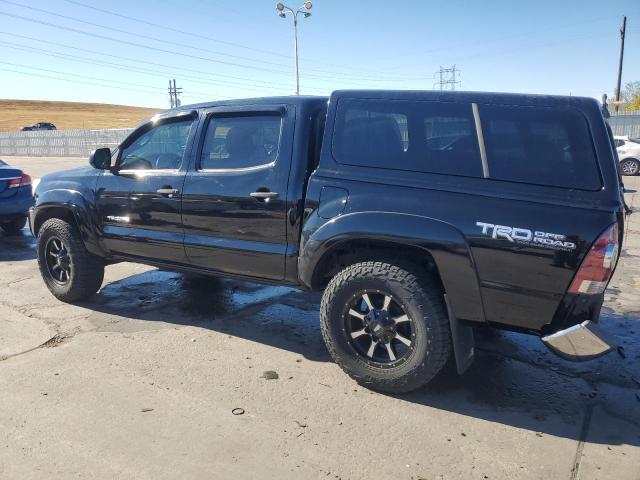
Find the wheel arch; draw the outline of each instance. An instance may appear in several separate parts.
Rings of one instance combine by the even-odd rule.
[[[374,260],[382,255],[386,258],[393,257],[436,274],[446,293],[452,309],[457,318],[480,322],[485,321],[478,279],[474,259],[462,233],[452,225],[432,218],[406,214],[379,212],[363,212],[340,216],[324,224],[312,232],[303,232],[303,242],[299,259],[299,280],[306,286],[315,290],[322,289],[330,277],[345,266],[364,260]]]
[[[31,215],[31,227],[33,235],[37,237],[43,224],[48,220],[52,218],[59,218],[73,224],[77,229],[88,251],[96,255],[104,256],[104,252],[98,241],[98,236],[96,226],[90,213],[91,207],[90,203],[78,192],[66,190],[50,190],[39,196],[32,214]]]

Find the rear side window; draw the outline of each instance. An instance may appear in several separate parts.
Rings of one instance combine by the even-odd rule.
[[[526,183],[589,190],[597,190],[601,188],[601,182],[590,134],[586,120],[577,110],[516,106],[483,105],[480,109],[480,114],[487,155],[490,177],[494,179]]]
[[[482,177],[482,167],[471,104],[419,101],[341,99],[338,104],[332,149],[334,157],[339,163],[380,168],[465,176]]]
[[[281,133],[282,116],[276,114],[236,115],[215,116],[211,118],[208,125],[201,156],[200,169],[230,169],[249,168],[269,164],[275,161],[277,156]]]

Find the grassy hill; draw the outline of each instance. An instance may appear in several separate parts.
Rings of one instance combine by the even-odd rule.
[[[118,105],[54,101],[4,100],[0,99],[0,131],[17,131],[24,126],[39,122],[50,122],[55,124],[58,129],[83,129],[135,127],[143,120],[162,110],[156,109]]]

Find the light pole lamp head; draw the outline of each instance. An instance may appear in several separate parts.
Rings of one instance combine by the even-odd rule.
[[[303,6],[304,6],[305,9],[309,10],[311,9],[313,5],[311,1],[306,1]]]
[[[276,10],[282,13],[284,10],[285,9],[285,5],[283,3],[279,2],[276,5]]]
[[[312,14],[309,12],[303,12],[304,18],[307,18],[311,16]]]

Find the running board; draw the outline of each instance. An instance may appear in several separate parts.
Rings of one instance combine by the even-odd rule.
[[[609,342],[596,324],[589,320],[582,322],[582,323],[546,336],[542,336],[542,341],[552,352],[565,359],[575,361],[586,361],[599,357],[608,353],[616,347]]]

